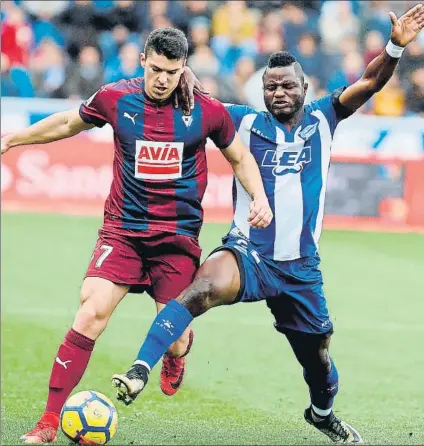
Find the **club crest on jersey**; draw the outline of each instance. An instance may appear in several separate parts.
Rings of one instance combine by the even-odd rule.
[[[136,142],[135,165],[135,177],[140,179],[161,180],[182,178],[182,166],[184,142],[158,142],[138,140]]]
[[[299,133],[299,137],[306,141],[307,140],[311,138],[316,131],[319,123],[317,121],[316,123],[309,125],[308,125],[302,129]]]
[[[301,172],[306,164],[311,161],[311,146],[305,146],[297,150],[293,147],[282,151],[267,150],[264,155],[261,166],[273,168],[272,172],[274,176],[282,176],[291,173],[296,174]]]
[[[192,125],[193,120],[193,116],[191,115],[186,115],[188,116],[183,116],[182,119],[184,123],[187,126],[185,127],[190,127],[191,123]]]

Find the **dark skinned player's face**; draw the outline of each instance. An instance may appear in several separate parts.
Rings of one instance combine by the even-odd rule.
[[[293,64],[292,66],[282,67],[268,68],[263,79],[264,101],[268,111],[280,121],[286,121],[293,117],[303,106],[308,85],[303,83],[296,73]]]

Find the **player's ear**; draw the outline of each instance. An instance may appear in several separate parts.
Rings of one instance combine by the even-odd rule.
[[[304,82],[303,88],[304,90],[304,95],[305,97],[309,86],[310,85],[306,82]]]
[[[140,63],[143,68],[147,67],[146,66],[146,57],[145,53],[140,53]]]

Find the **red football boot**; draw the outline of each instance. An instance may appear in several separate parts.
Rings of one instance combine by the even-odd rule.
[[[174,357],[166,353],[163,357],[162,367],[160,377],[160,386],[163,393],[169,396],[174,395],[178,391],[182,384],[186,371],[186,357],[190,350],[194,339],[194,332],[190,329],[189,338],[189,342],[185,354],[180,357]]]
[[[25,443],[28,444],[37,444],[48,443],[56,441],[57,437],[57,431],[59,426],[59,422],[60,418],[58,414],[51,412],[45,412],[37,423],[35,427],[26,434],[19,438]]]

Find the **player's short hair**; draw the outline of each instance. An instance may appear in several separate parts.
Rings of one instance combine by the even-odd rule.
[[[304,75],[303,70],[300,64],[296,59],[290,52],[286,51],[280,51],[271,54],[268,60],[267,66],[263,76],[264,77],[267,70],[272,68],[279,67],[285,67],[289,66],[294,65],[295,72],[297,76],[301,79],[302,83],[304,83]]]
[[[176,60],[187,58],[188,50],[188,42],[184,33],[176,28],[159,28],[161,29],[156,29],[151,32],[146,40],[144,52],[146,56],[153,51],[160,55],[163,55],[169,59]]]

